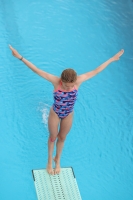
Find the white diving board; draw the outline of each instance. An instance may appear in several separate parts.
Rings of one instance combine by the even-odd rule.
[[[47,169],[32,170],[32,173],[35,187],[37,195],[38,200],[82,200],[80,194],[75,176],[72,168],[70,167],[68,168],[61,168],[61,171],[59,175],[49,175],[46,170]]]

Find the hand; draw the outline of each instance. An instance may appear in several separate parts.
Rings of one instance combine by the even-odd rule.
[[[120,51],[111,58],[113,60],[111,61],[115,61],[119,60],[122,55],[123,55],[124,51],[123,49]]]
[[[12,51],[12,55],[19,59],[22,57],[17,51],[18,50],[15,50],[10,44],[9,46],[10,50]]]

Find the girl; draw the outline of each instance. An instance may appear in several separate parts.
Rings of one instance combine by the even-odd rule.
[[[73,110],[75,102],[77,97],[78,89],[82,82],[83,82],[93,77],[104,69],[111,63],[114,61],[117,61],[121,57],[124,52],[124,50],[119,51],[119,52],[101,65],[94,70],[81,75],[77,76],[76,72],[72,69],[67,69],[62,72],[61,77],[58,77],[48,73],[38,68],[19,54],[12,46],[9,46],[11,51],[12,51],[13,56],[14,56],[19,59],[26,65],[34,72],[41,76],[52,83],[54,87],[54,91],[53,93],[54,97],[54,101],[53,105],[50,110],[48,121],[49,134],[48,145],[48,157],[47,172],[52,175],[60,173],[60,160],[61,154],[66,137],[72,125],[73,115]],[[53,169],[52,164],[52,160],[53,160],[52,156],[54,147],[54,144],[57,137],[56,148],[56,155],[54,159],[55,163],[55,169]],[[58,125],[60,125],[59,132],[58,129]]]

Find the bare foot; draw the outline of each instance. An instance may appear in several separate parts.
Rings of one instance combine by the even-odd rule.
[[[49,162],[47,166],[47,171],[50,175],[54,175],[54,170],[52,166],[52,162],[51,165]]]
[[[60,165],[60,160],[55,157],[54,159],[53,157],[53,159],[55,163],[54,175],[55,174],[59,174],[61,170]]]

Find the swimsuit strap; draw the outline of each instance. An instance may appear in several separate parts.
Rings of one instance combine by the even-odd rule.
[[[77,88],[74,84],[74,89],[77,90]]]
[[[57,91],[60,90],[61,82],[60,82],[56,90],[53,91]]]

